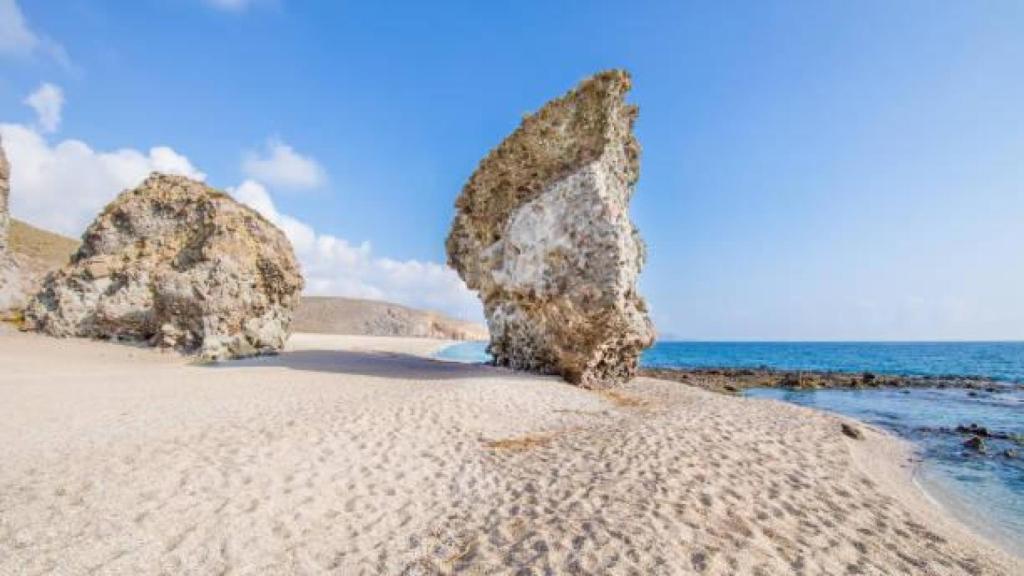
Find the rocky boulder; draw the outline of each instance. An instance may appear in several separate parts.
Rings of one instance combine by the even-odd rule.
[[[645,249],[627,209],[639,174],[640,147],[632,132],[638,109],[624,101],[632,83],[626,71],[614,70],[599,73],[523,120],[519,128],[485,158],[464,187],[456,203],[456,215],[446,245],[449,264],[482,299],[491,337],[489,349],[500,366],[560,375],[568,381],[588,387],[605,387],[635,376],[640,352],[653,343],[654,331],[635,283],[645,260]]]
[[[51,274],[25,310],[26,326],[52,335],[141,340],[214,359],[248,356],[282,349],[304,284],[292,248],[283,233],[259,214],[225,194],[188,178],[154,173],[136,189],[123,192],[109,204],[85,232],[82,245],[67,266]]]

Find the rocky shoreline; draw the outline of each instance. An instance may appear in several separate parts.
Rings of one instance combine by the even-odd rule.
[[[642,376],[680,382],[715,392],[727,394],[739,394],[748,389],[757,388],[778,388],[798,390],[838,389],[917,388],[956,388],[976,391],[995,392],[1024,389],[1024,384],[1000,382],[989,377],[948,375],[940,376],[915,376],[878,374],[871,372],[792,371],[764,368],[645,368],[640,371]]]
[[[776,370],[765,368],[700,368],[688,369],[666,368],[647,368],[641,370],[641,376],[678,382],[713,392],[729,395],[741,395],[746,389],[767,388],[794,390],[853,390],[886,389],[956,389],[967,390],[967,395],[980,397],[1007,392],[1024,390],[1024,384],[1001,382],[991,378],[948,375],[944,376],[914,376],[886,375],[869,372],[851,373],[845,372],[797,371]],[[912,435],[956,437],[955,445],[960,448],[955,454],[960,458],[993,458],[1005,461],[1019,461],[1024,443],[1024,435],[1014,433],[973,422],[953,426],[913,428]],[[857,428],[844,426],[843,433],[856,440],[861,431]]]

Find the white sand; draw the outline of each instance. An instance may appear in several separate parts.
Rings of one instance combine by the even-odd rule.
[[[435,362],[415,357],[437,349],[438,341],[299,335],[285,355],[214,367],[198,366],[174,355],[101,343],[0,332],[0,574],[434,574],[438,573],[741,574],[1024,574],[1024,564],[976,538],[932,504],[912,485],[904,447],[875,430],[862,442],[841,436],[837,418],[781,403],[723,397],[672,383],[639,379],[616,397],[589,392],[546,378],[517,375],[500,370]]]

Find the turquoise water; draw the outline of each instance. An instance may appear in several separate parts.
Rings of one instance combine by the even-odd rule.
[[[836,343],[822,342],[797,343],[793,342],[659,342],[644,353],[641,363],[646,367],[689,368],[727,367],[734,368],[771,368],[781,370],[803,370],[856,372],[869,371],[882,374],[928,376],[984,376],[1007,382],[1024,382],[1024,342],[995,342],[875,343],[853,342]],[[451,360],[470,362],[486,362],[490,360],[483,342],[467,342],[454,345],[442,351],[440,357]]]
[[[921,473],[930,484],[937,485],[960,509],[973,510],[977,519],[982,520],[989,535],[1024,550],[1024,459],[1005,456],[1005,450],[1016,450],[1024,455],[1024,447],[1017,442],[1024,437],[1024,390],[1006,389],[996,392],[955,389],[907,389],[831,390],[798,391],[771,389],[747,390],[748,396],[774,399],[848,415],[891,431],[916,443],[923,459]],[[646,352],[641,362],[644,366],[678,368],[735,367],[854,372],[870,371],[881,374],[931,376],[983,376],[1003,382],[1024,383],[1024,343],[749,343],[662,342]],[[968,435],[956,432],[956,426],[980,425],[999,436],[1016,436],[1017,440],[1005,438],[987,438],[987,454],[979,454],[962,446]],[[484,343],[461,343],[445,349],[438,356],[443,359],[466,362],[489,362]]]
[[[874,343],[852,342],[835,343],[821,342],[806,343],[774,342],[743,343],[735,342],[660,342],[643,355],[644,366],[695,368],[704,367],[765,367],[782,370],[802,370],[856,372],[867,371],[884,374],[926,376],[984,376],[1007,382],[1024,382],[1024,342],[986,342]]]

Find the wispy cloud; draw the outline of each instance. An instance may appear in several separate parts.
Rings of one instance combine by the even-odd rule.
[[[35,110],[38,124],[44,132],[50,133],[58,131],[62,117],[62,110],[64,102],[64,96],[61,88],[50,83],[43,83],[39,88],[29,95],[23,102]]]
[[[42,55],[50,58],[65,68],[72,68],[71,62],[66,51],[63,46],[44,35],[32,30],[16,0],[0,0],[0,56],[19,58],[30,58],[38,55]]]
[[[265,148],[262,152],[249,152],[242,161],[242,169],[246,176],[272,186],[287,189],[311,189],[322,185],[327,181],[326,171],[314,158],[300,154],[287,144],[277,139],[267,140]]]

